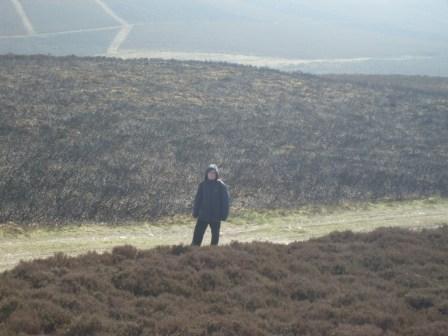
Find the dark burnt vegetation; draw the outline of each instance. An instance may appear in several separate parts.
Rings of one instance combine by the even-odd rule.
[[[150,335],[307,335],[331,336],[356,335],[370,336],[383,335],[431,336],[446,335],[448,324],[448,226],[437,229],[418,232],[395,229],[381,229],[365,234],[354,234],[350,232],[337,232],[319,239],[282,245],[265,242],[243,243],[234,242],[227,246],[217,247],[164,246],[149,250],[138,250],[131,246],[120,246],[105,254],[90,253],[77,257],[68,257],[60,253],[48,259],[23,262],[13,269],[0,275],[0,329],[2,335],[115,335],[127,336]]]
[[[107,221],[141,220],[159,216],[190,211],[193,194],[207,163],[217,162],[231,191],[233,205],[255,208],[286,207],[313,202],[319,203],[352,200],[400,199],[448,194],[448,96],[444,94],[448,81],[443,79],[417,78],[398,80],[394,77],[325,78],[303,74],[288,74],[271,70],[216,63],[135,60],[125,61],[119,59],[33,56],[0,56],[0,222],[58,222],[92,220]]]

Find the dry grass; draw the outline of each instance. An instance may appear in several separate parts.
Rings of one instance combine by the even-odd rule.
[[[269,241],[277,243],[288,243],[298,240],[306,240],[328,234],[335,230],[344,231],[365,232],[381,227],[432,228],[446,222],[448,215],[448,199],[427,199],[414,201],[347,204],[343,207],[302,207],[295,209],[282,209],[258,211],[250,210],[235,210],[227,222],[222,223],[220,244],[228,244],[235,239],[241,242],[260,241]],[[14,267],[21,260],[48,257],[60,252],[70,255],[78,255],[93,250],[99,252],[110,251],[116,245],[128,244],[145,249],[161,245],[190,244],[195,221],[189,216],[176,215],[149,222],[132,222],[120,223],[115,226],[88,222],[81,224],[64,225],[57,228],[44,225],[31,228],[17,225],[0,225],[0,271]],[[204,239],[204,244],[210,244],[210,233],[208,229]]]

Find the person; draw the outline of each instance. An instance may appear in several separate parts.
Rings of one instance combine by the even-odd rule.
[[[225,221],[228,217],[229,213],[229,201],[230,197],[228,187],[219,177],[219,172],[216,164],[210,164],[207,168],[205,174],[205,178],[199,185],[195,196],[192,216],[197,219],[197,220],[194,230],[192,245],[200,246],[202,242],[204,234],[209,224],[210,226],[212,235],[211,240],[211,245],[218,245],[220,232],[221,221]]]

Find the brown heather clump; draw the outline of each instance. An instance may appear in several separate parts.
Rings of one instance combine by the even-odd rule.
[[[361,234],[338,232],[319,239],[282,245],[265,242],[242,243],[234,242],[226,246],[216,247],[164,246],[149,250],[138,250],[131,246],[118,246],[110,253],[98,254],[93,252],[77,257],[68,257],[60,253],[47,259],[21,263],[14,269],[0,275],[0,332],[1,336],[20,335],[51,335],[78,336],[101,335],[133,336],[154,335],[240,335],[377,336],[445,336],[448,328],[448,225],[437,229],[418,232],[399,229],[379,229],[371,233]]]

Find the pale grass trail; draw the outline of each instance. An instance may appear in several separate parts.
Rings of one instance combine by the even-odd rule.
[[[33,35],[35,34],[35,30],[32,24],[23,7],[20,1],[18,0],[11,0],[12,3],[16,10],[16,11],[22,22],[28,35]]]
[[[107,14],[120,24],[121,28],[111,43],[107,50],[107,55],[112,55],[117,54],[121,46],[125,41],[130,33],[132,29],[133,25],[130,24],[113,11],[106,3],[101,0],[94,0],[104,11]]]
[[[403,227],[412,229],[433,228],[448,223],[448,199],[429,199],[414,201],[373,203],[333,207],[304,207],[291,210],[269,210],[262,211],[234,210],[228,221],[222,223],[220,244],[227,244],[235,240],[243,242],[258,241],[269,241],[277,243],[288,243],[322,236],[334,231],[350,230],[356,232],[367,232],[379,227]],[[195,223],[194,218],[187,216],[175,216],[154,222],[134,223],[123,223],[120,227],[95,223],[87,223],[80,225],[71,225],[54,229],[43,227],[23,230],[19,226],[8,224],[0,226],[0,271],[12,268],[21,260],[47,257],[59,252],[71,255],[77,255],[92,250],[99,252],[110,251],[114,246],[127,244],[146,249],[161,245],[190,244]],[[208,228],[202,245],[210,244],[210,230]]]
[[[121,26],[107,26],[109,27],[92,28],[84,29],[70,30],[55,32],[40,33],[36,33],[32,35],[16,35],[0,36],[0,40],[23,39],[37,37],[50,37],[57,36],[74,34],[81,33],[86,33],[106,31],[113,30],[121,29]]]

